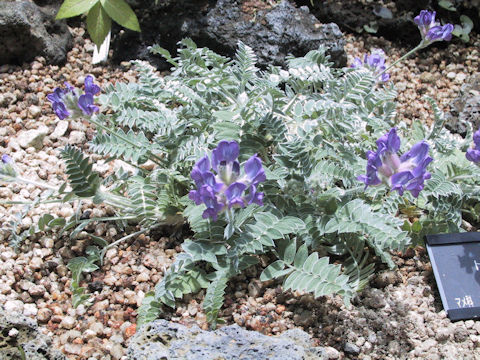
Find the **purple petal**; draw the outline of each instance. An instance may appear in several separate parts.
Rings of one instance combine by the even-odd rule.
[[[70,116],[70,113],[63,102],[54,102],[52,105],[52,107],[55,113],[58,117],[58,118],[62,120]]]
[[[3,154],[1,158],[2,163],[7,164],[8,164],[12,162],[12,158],[7,154]]]
[[[426,157],[428,155],[429,149],[429,145],[425,141],[421,141],[413,146],[410,150],[401,156],[400,160],[403,162],[410,161],[414,163],[416,165],[423,161]]]
[[[202,202],[199,191],[195,190],[191,190],[188,195],[188,196],[191,200],[195,202],[196,205],[200,205]]]
[[[447,24],[443,26],[438,25],[431,27],[428,31],[427,36],[426,34],[426,39],[432,41],[444,40],[447,41],[451,40],[452,34],[452,32],[454,28],[452,24]]]
[[[58,87],[54,89],[53,93],[47,95],[47,99],[52,103],[58,102],[62,102],[62,99],[65,94],[65,91],[62,89]]]
[[[263,206],[263,202],[264,194],[263,192],[257,192],[256,190],[256,186],[252,185],[249,189],[249,193],[247,197],[246,198],[248,204],[250,204],[254,203],[260,206]]]
[[[466,153],[466,158],[470,161],[474,162],[475,163],[479,163],[480,161],[480,150],[474,149],[468,149]]]
[[[202,183],[204,182],[203,178],[203,174],[208,171],[210,170],[210,162],[209,158],[206,155],[197,161],[192,170],[191,175],[192,178],[195,182],[198,188],[199,187],[204,184]]]
[[[78,100],[78,106],[82,111],[85,115],[91,115],[95,112],[99,112],[99,108],[95,105],[93,103],[93,95],[89,93],[80,96]]]
[[[100,87],[97,85],[93,83],[93,77],[90,75],[89,75],[85,78],[84,85],[85,89],[85,93],[92,94],[90,95],[95,95],[101,91]]]
[[[387,82],[390,78],[390,74],[386,73],[383,73],[380,77],[380,81],[385,82]]]
[[[236,182],[232,184],[225,190],[225,195],[229,204],[229,208],[230,207],[237,205],[244,207],[245,205],[244,199],[242,197],[243,193],[247,186],[243,183],[239,182]]]
[[[217,167],[220,162],[227,162],[227,163],[235,161],[238,157],[239,153],[239,144],[235,141],[230,141],[222,140],[218,145],[212,152],[212,165],[213,169],[217,171]]]
[[[403,193],[403,189],[406,184],[412,179],[414,178],[413,174],[409,171],[405,171],[394,174],[391,178],[392,190],[398,190],[402,195]]]
[[[351,66],[351,68],[361,68],[363,65],[363,63],[361,59],[357,57],[356,57],[353,62]]]
[[[266,180],[266,177],[264,169],[263,169],[261,160],[256,154],[252,156],[245,162],[244,169],[245,167],[245,173],[250,182],[251,183],[255,185]]]
[[[435,20],[436,12],[430,12],[426,10],[422,10],[419,15],[418,15],[414,18],[414,22],[417,26],[422,27],[430,27],[435,25]]]
[[[480,129],[476,131],[473,136],[473,140],[477,148],[480,148]]]
[[[398,135],[397,136],[396,128],[392,128],[388,133],[379,138],[376,142],[379,148],[379,150],[392,152],[393,153],[397,153],[400,148],[400,139]]]

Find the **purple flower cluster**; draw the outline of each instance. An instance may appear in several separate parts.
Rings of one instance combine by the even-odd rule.
[[[15,168],[14,170],[13,164],[13,160],[8,154],[4,154],[1,156],[0,169],[0,177],[1,179],[1,175],[7,175],[11,177],[15,177],[16,175]]]
[[[473,139],[475,146],[476,147],[467,150],[466,154],[466,158],[470,161],[474,162],[476,164],[480,164],[480,130],[478,130],[474,133],[473,138]]]
[[[350,66],[353,68],[358,68],[365,67],[371,70],[375,75],[379,81],[385,82],[389,80],[390,75],[383,72],[386,70],[385,61],[385,55],[382,49],[376,49],[369,55],[365,54],[363,62],[359,57],[355,58],[353,64]]]
[[[52,103],[52,107],[57,116],[62,120],[72,115],[78,116],[85,115],[91,115],[99,110],[98,106],[94,105],[94,95],[98,94],[101,90],[99,86],[93,83],[93,77],[89,75],[85,78],[84,84],[85,90],[85,94],[78,96],[75,88],[67,82],[65,82],[66,89],[58,88],[60,87],[55,88],[53,93],[47,95],[48,100]]]
[[[412,146],[411,150],[399,157],[397,154],[400,148],[400,140],[394,127],[389,132],[377,140],[378,151],[368,151],[366,155],[368,161],[366,175],[361,175],[356,178],[365,183],[366,187],[370,185],[377,185],[383,183],[390,186],[391,190],[397,190],[402,195],[405,190],[410,191],[414,197],[418,197],[419,192],[423,189],[425,180],[430,178],[431,174],[425,169],[433,159],[428,155],[429,150],[429,146],[424,140]]]
[[[454,30],[454,26],[451,24],[440,25],[435,19],[436,11],[430,12],[426,10],[422,10],[414,19],[415,24],[417,25],[421,33],[422,37],[423,47],[425,47],[436,41],[440,41],[444,40],[447,41],[451,40],[452,36],[452,31]]]
[[[4,164],[8,164],[12,162],[12,158],[7,154],[3,154],[1,158],[2,163]]]
[[[195,165],[191,173],[191,176],[197,186],[197,190],[191,190],[188,197],[198,205],[205,204],[207,208],[203,213],[203,218],[211,218],[216,221],[219,213],[228,208],[237,207],[244,207],[249,204],[254,203],[259,205],[263,205],[263,192],[257,192],[258,184],[266,180],[265,172],[262,166],[261,160],[256,154],[250,157],[244,164],[244,175],[240,174],[241,166],[237,159],[239,155],[239,146],[237,142],[222,140],[213,151],[210,158],[206,155],[199,160]]]

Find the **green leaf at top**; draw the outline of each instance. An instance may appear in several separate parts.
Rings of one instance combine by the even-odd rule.
[[[96,45],[99,48],[104,41],[107,35],[111,28],[111,19],[103,8],[99,2],[89,11],[87,18],[87,29],[90,36],[92,40]]]
[[[125,0],[100,0],[103,7],[109,16],[116,22],[120,25],[128,29],[140,32],[140,28],[137,17],[131,8]]]
[[[62,19],[77,16],[89,11],[93,6],[97,4],[100,0],[65,0],[61,6],[57,14],[56,19]]]
[[[438,3],[439,6],[447,10],[452,11],[456,11],[456,9],[452,1],[448,0],[439,0]]]

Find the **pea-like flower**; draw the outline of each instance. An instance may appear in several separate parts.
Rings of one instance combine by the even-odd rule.
[[[363,62],[359,57],[355,58],[351,67],[354,68],[359,68],[363,67],[367,68],[373,72],[376,77],[378,77],[378,81],[385,82],[389,80],[390,76],[389,74],[384,72],[386,70],[385,59],[385,53],[380,49],[376,49],[372,51],[371,55],[365,54]]]
[[[421,47],[425,47],[436,41],[447,41],[451,40],[452,36],[452,31],[454,30],[454,26],[450,24],[441,25],[435,20],[436,12],[430,12],[426,10],[422,10],[414,19],[415,24],[417,25],[421,33],[422,39]]]
[[[94,95],[98,94],[101,90],[99,86],[93,83],[93,77],[89,75],[85,78],[84,86],[85,88],[85,94],[78,96],[77,91],[74,87],[67,82],[65,84],[66,90],[59,87],[55,88],[53,93],[47,95],[47,99],[52,103],[52,107],[57,116],[62,120],[72,115],[76,117],[83,115],[91,115],[99,110],[98,106],[94,105]]]
[[[378,148],[376,152],[370,151],[367,152],[367,164],[366,175],[361,175],[356,178],[365,183],[365,187],[377,185],[384,183],[393,190],[397,190],[402,196],[406,189],[411,192],[414,197],[418,197],[419,193],[424,188],[424,181],[430,178],[431,174],[425,169],[433,159],[428,155],[429,149],[429,145],[424,141],[417,143],[407,152],[401,156],[397,156],[400,148],[400,140],[394,127],[389,132],[376,141]]]
[[[474,148],[468,149],[466,153],[466,158],[470,161],[474,162],[475,164],[480,165],[480,130],[478,130],[474,133],[473,138],[473,140],[475,145]]]
[[[266,180],[265,172],[262,166],[261,160],[256,154],[252,156],[243,164],[244,171],[241,175],[241,166],[237,159],[239,155],[239,146],[237,142],[222,140],[212,152],[210,157],[206,155],[197,161],[191,173],[192,178],[195,182],[197,190],[191,190],[188,197],[198,205],[205,204],[207,208],[203,213],[203,218],[211,218],[215,221],[220,213],[229,208],[242,208],[249,204],[254,203],[259,205],[263,205],[263,193],[257,191],[258,184]]]
[[[16,176],[16,172],[14,166],[13,160],[8,154],[4,154],[1,156],[0,171],[0,179],[2,179],[2,175],[5,175],[9,177],[14,177]]]

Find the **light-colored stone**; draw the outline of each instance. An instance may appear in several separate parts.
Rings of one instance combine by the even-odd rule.
[[[67,132],[69,124],[68,121],[64,120],[59,120],[53,132],[50,136],[51,139],[57,139],[63,136]]]
[[[32,303],[27,303],[29,304],[24,304],[23,316],[24,315],[28,317],[35,316],[36,316],[38,311],[37,307],[36,305]]]
[[[16,140],[21,148],[26,149],[32,147],[38,150],[43,149],[43,140],[50,130],[46,126],[42,126],[37,129],[28,130],[26,131],[22,131],[17,135]]]
[[[6,312],[9,313],[18,312],[16,313],[21,313],[23,312],[24,304],[22,301],[18,300],[8,300],[7,302],[6,300],[4,307]]]
[[[74,328],[76,322],[74,318],[70,316],[65,316],[62,321],[61,320],[60,326],[66,329],[73,329],[73,326]]]
[[[81,131],[72,131],[70,134],[69,139],[70,140],[68,140],[70,144],[82,144],[86,142],[86,137],[85,132]]]

